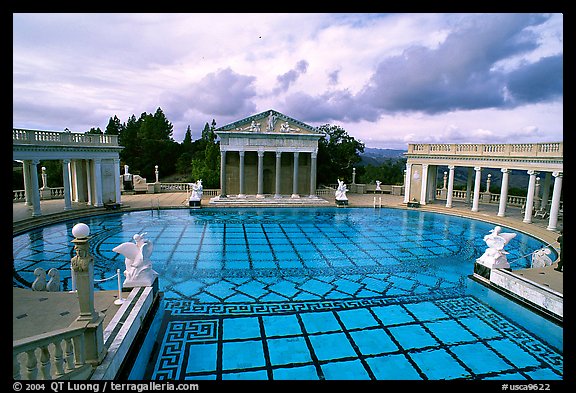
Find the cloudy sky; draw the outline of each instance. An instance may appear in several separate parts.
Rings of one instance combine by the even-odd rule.
[[[493,143],[563,141],[563,14],[535,14],[521,13],[491,14],[407,13],[380,14],[278,13],[184,13],[180,14],[122,13],[13,13],[13,128],[84,131],[96,126],[104,130],[110,118],[116,115],[124,124],[132,114],[154,113],[159,106],[174,127],[173,138],[180,143],[189,125],[196,140],[205,123],[216,120],[217,128],[271,108],[315,127],[327,124],[338,125],[368,147],[406,149],[408,143]]]

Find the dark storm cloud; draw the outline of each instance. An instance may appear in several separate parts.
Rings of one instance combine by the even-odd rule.
[[[297,63],[295,68],[289,71],[284,74],[277,77],[278,85],[274,90],[274,94],[280,93],[287,90],[291,84],[297,80],[299,76],[306,73],[308,66],[308,62],[302,60]]]
[[[435,48],[413,46],[406,49],[399,55],[382,59],[366,85],[355,95],[341,91],[330,91],[314,97],[303,93],[287,96],[286,105],[297,113],[309,113],[310,118],[317,120],[334,119],[344,121],[374,120],[381,114],[416,112],[436,114],[459,110],[471,110],[493,108],[505,108],[553,99],[562,93],[562,56],[542,59],[534,63],[523,62],[510,72],[502,64],[514,60],[516,56],[524,55],[538,48],[538,36],[530,29],[545,22],[550,17],[542,15],[520,14],[492,14],[476,16],[465,21],[456,28]]]
[[[185,86],[179,94],[176,94],[166,99],[171,113],[178,118],[182,118],[187,110],[192,109],[199,111],[210,116],[215,115],[223,117],[235,117],[256,111],[256,106],[253,100],[256,95],[256,90],[254,85],[255,77],[251,76],[241,75],[228,68],[207,75],[198,82]]]
[[[508,90],[513,100],[518,103],[529,103],[540,102],[559,97],[563,95],[563,56],[559,55],[543,58],[535,63],[527,65],[509,74],[508,79]]]

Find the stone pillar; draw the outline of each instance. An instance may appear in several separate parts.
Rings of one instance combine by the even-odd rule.
[[[281,198],[281,156],[282,152],[278,151],[276,153],[276,158],[275,179],[275,193],[274,197],[277,198]]]
[[[225,198],[227,197],[226,186],[226,151],[224,150],[222,151],[221,152],[221,157],[220,184],[221,190],[220,194],[220,198]]]
[[[93,166],[94,172],[94,179],[95,197],[94,206],[99,207],[103,206],[102,193],[102,176],[101,163],[101,159],[98,158],[93,160],[95,165]]]
[[[310,193],[309,197],[312,198],[316,198],[316,190],[317,184],[316,186],[317,165],[317,153],[312,151],[311,156],[311,163],[310,184]]]
[[[85,160],[85,171],[86,177],[87,191],[87,195],[88,199],[86,202],[87,205],[91,205],[94,203],[93,199],[94,199],[92,194],[93,192],[93,177],[91,173],[92,163],[90,160]]]
[[[292,198],[300,198],[299,194],[298,193],[298,183],[299,167],[298,169],[299,163],[299,152],[294,152],[293,179],[293,191],[291,197]]]
[[[159,183],[159,174],[158,165],[155,165],[155,183]]]
[[[353,167],[352,178],[352,184],[356,184],[356,169],[357,168]]]
[[[66,211],[72,209],[71,200],[70,172],[69,170],[70,160],[65,158],[62,162],[62,167],[64,195],[64,210]]]
[[[473,212],[477,212],[478,211],[481,182],[481,167],[473,167],[476,172],[475,176],[474,191],[472,207],[471,211]]]
[[[412,165],[411,163],[407,163],[406,165],[405,180],[404,203],[408,203],[409,202],[410,188],[411,179],[412,175],[411,170]]]
[[[509,173],[510,171],[506,168],[501,168],[502,175],[501,188],[499,204],[499,208],[497,216],[504,217],[507,203],[508,189]]]
[[[41,189],[44,189],[48,187],[47,182],[47,180],[46,167],[42,166],[41,169],[42,186]]]
[[[121,203],[121,198],[122,184],[120,172],[120,160],[116,158],[114,159],[115,175],[114,173],[115,181],[115,203]]]
[[[558,217],[560,204],[560,200],[562,187],[562,182],[563,172],[553,172],[552,174],[555,178],[551,205],[550,210],[550,216],[548,225],[546,229],[549,230],[556,230],[557,226]]]
[[[541,209],[546,209],[548,205],[549,194],[550,188],[551,177],[552,177],[550,172],[546,172],[545,178],[544,179],[544,183],[542,199],[541,204]]]
[[[446,205],[447,209],[452,207],[453,196],[454,176],[455,170],[455,166],[453,165],[449,165],[451,166],[448,166],[449,172],[448,179],[447,200]]]
[[[426,205],[428,188],[428,180],[429,164],[422,164],[422,174],[421,187],[420,204],[422,205]]]
[[[103,328],[104,314],[96,312],[94,305],[94,261],[89,252],[89,236],[90,232],[89,228],[86,224],[80,223],[74,226],[72,230],[74,247],[76,254],[71,260],[71,267],[75,276],[76,290],[79,303],[80,314],[71,325],[71,327],[84,327],[84,346],[86,362],[95,365],[100,364],[106,353],[103,337]]]
[[[535,186],[536,172],[533,170],[528,170],[527,172],[530,177],[529,180],[527,195],[525,209],[523,223],[532,223],[532,218],[534,198]]]
[[[447,201],[447,182],[448,172],[444,171],[443,174],[443,186],[440,190],[440,199],[446,199]],[[436,189],[435,192],[436,194]]]
[[[29,160],[24,160],[23,163],[23,175],[25,194],[25,205],[28,207],[33,207],[32,196],[31,173],[30,172],[31,161]]]
[[[263,163],[264,151],[262,150],[257,151],[258,157],[258,166],[257,171],[258,169],[257,184],[257,193],[256,197],[259,198],[263,198],[265,197],[263,191]]]
[[[40,194],[38,180],[37,165],[39,164],[39,160],[32,160],[30,169],[31,181],[31,199],[33,210],[32,217],[41,216],[40,198]]]
[[[239,151],[239,191],[238,198],[246,198],[245,191],[245,152],[243,151]]]

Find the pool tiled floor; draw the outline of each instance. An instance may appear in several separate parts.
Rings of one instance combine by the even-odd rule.
[[[534,378],[561,379],[563,374],[562,353],[465,292],[471,268],[468,262],[486,249],[482,237],[492,228],[490,224],[429,213],[391,210],[388,214],[369,215],[373,209],[322,209],[316,211],[244,210],[221,210],[134,213],[90,219],[88,223],[92,231],[91,245],[97,280],[109,277],[125,264],[122,257],[109,251],[118,244],[131,240],[132,234],[145,232],[154,244],[153,267],[159,274],[163,295],[160,328],[152,358],[147,361],[144,379],[358,379],[463,379]],[[32,281],[35,267],[69,269],[71,224],[60,224],[14,238],[15,286]],[[508,258],[516,264],[526,263],[517,257],[542,245],[534,239],[521,235],[510,245]],[[99,289],[114,289],[115,282],[98,282]],[[69,289],[70,274],[62,271],[65,289]]]

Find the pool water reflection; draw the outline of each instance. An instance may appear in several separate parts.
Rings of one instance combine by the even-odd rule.
[[[124,258],[111,249],[144,231],[154,244],[153,267],[158,273],[163,300],[130,378],[141,379],[533,379],[562,379],[562,328],[469,280],[474,261],[487,248],[482,238],[495,226],[484,222],[428,212],[401,209],[337,208],[220,209],[202,208],[123,213],[84,219],[91,229],[91,251],[95,258],[95,279],[105,279],[124,267]],[[15,285],[22,286],[33,280],[33,270],[39,266],[60,268],[65,287],[70,285],[71,228],[78,221],[42,228],[14,238]],[[524,256],[543,246],[541,241],[508,228],[502,230],[518,234],[506,247],[512,270],[529,266],[530,260]],[[115,289],[114,280],[95,284],[100,289]]]

